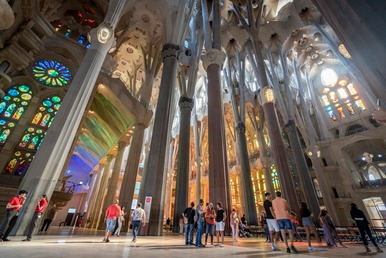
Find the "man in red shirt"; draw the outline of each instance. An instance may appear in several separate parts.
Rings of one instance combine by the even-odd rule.
[[[114,204],[112,204],[107,208],[105,213],[106,229],[105,237],[103,240],[103,242],[110,242],[109,238],[112,232],[114,231],[115,227],[115,222],[116,224],[117,217],[119,217],[121,213],[121,209],[119,205],[118,206],[119,200],[116,200]]]
[[[36,207],[35,212],[31,221],[28,232],[27,237],[28,238],[21,240],[24,241],[31,241],[34,230],[35,229],[37,225],[39,220],[40,220],[45,209],[48,203],[47,197],[44,193],[41,198],[39,200]]]
[[[20,192],[19,190],[19,195],[14,197],[7,203],[6,207],[6,211],[4,215],[4,217],[1,224],[0,225],[0,242],[5,241],[10,241],[7,237],[11,232],[16,222],[18,215],[18,213],[23,204],[27,194],[27,191],[23,190],[21,190]]]

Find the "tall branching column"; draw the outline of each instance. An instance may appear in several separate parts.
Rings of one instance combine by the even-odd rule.
[[[164,168],[169,126],[172,100],[173,93],[175,86],[177,71],[178,58],[181,50],[180,46],[172,44],[165,44],[162,50],[163,66],[163,70],[160,88],[154,123],[154,127],[150,149],[141,185],[141,193],[140,200],[143,202],[146,196],[152,196],[152,201],[147,232],[150,235],[154,235],[158,236],[162,235],[163,217],[164,204],[161,201],[161,197],[163,190]]]
[[[182,213],[186,207],[188,202],[188,189],[189,171],[190,161],[189,157],[190,153],[190,125],[191,113],[193,106],[193,99],[182,96],[179,101],[180,113],[181,111],[180,120],[179,147],[178,152],[178,160],[176,180],[175,201],[173,231],[178,233],[178,222],[180,218]]]
[[[17,235],[23,235],[28,227],[34,213],[38,201],[42,194],[46,194],[50,198],[54,190],[64,166],[65,162],[73,141],[75,137],[86,107],[89,102],[96,80],[105,58],[108,52],[112,47],[114,39],[114,30],[118,22],[125,4],[126,0],[114,0],[110,1],[109,8],[103,23],[90,32],[91,40],[91,46],[87,52],[79,68],[63,101],[60,109],[46,135],[44,140],[28,170],[28,172],[21,183],[20,188],[28,191],[29,195],[21,211],[17,225],[16,224]]]

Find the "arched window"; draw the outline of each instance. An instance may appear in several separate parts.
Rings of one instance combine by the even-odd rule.
[[[38,149],[45,134],[47,128],[49,128],[55,116],[61,105],[61,101],[62,101],[61,97],[57,96],[52,96],[44,99],[38,109],[35,115],[32,119],[30,127],[26,129],[18,146],[22,148],[26,148],[36,150]]]
[[[57,61],[51,60],[47,60],[43,59],[34,64],[33,69],[33,75],[36,80],[41,83],[47,86],[59,87],[63,87],[68,85],[72,78],[70,70],[64,65]]]
[[[10,88],[5,92],[5,96],[1,99],[0,106],[0,144],[4,144],[15,126],[17,121],[21,118],[29,104],[32,97],[32,92],[29,86],[25,85],[15,85]]]
[[[356,113],[358,113],[367,110],[366,105],[359,95],[357,90],[357,86],[348,77],[344,76],[340,76],[333,70],[329,68],[324,68],[320,74],[323,87],[322,86],[320,98],[326,113],[332,122],[338,121],[349,118]]]
[[[24,175],[26,172],[31,162],[36,151],[40,146],[48,128],[49,128],[55,116],[61,105],[62,98],[58,96],[51,96],[42,100],[40,105],[35,114],[32,118],[29,127],[25,131],[19,142],[13,155],[12,155],[3,171],[4,174]],[[0,135],[0,144],[2,139],[2,135]]]

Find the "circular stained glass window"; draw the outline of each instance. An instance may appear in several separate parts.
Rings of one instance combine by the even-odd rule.
[[[50,99],[55,103],[60,103],[61,102],[61,98],[57,96],[55,96]]]
[[[6,122],[5,120],[0,120],[0,125],[4,125]]]
[[[30,127],[29,129],[28,127],[28,132],[33,132],[34,130],[34,128]]]
[[[61,87],[65,86],[69,83],[72,78],[70,70],[65,66],[59,62],[51,60],[42,60],[38,62],[33,66],[33,74],[36,80],[40,81],[39,82],[48,86]]]
[[[39,109],[40,111],[44,111],[46,109],[44,107],[40,107]]]
[[[15,89],[10,89],[8,92],[9,95],[11,96],[15,96],[19,95],[19,92]]]
[[[42,134],[43,131],[39,129],[36,131],[36,133],[41,134]]]
[[[9,96],[5,96],[3,99],[7,101],[11,99]]]
[[[15,156],[17,156],[17,157],[21,155],[21,153],[22,152],[19,151],[15,152]]]
[[[8,126],[12,128],[13,127],[16,125],[13,123],[9,123]]]

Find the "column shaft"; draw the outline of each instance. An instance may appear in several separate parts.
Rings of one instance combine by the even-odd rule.
[[[179,225],[178,221],[182,213],[188,205],[188,191],[189,187],[188,183],[189,179],[190,151],[190,128],[191,112],[193,105],[193,99],[185,97],[181,97],[179,102],[180,112],[181,112],[180,119],[179,147],[178,150],[178,159],[176,181],[175,199],[174,214],[173,232],[178,233],[179,231]]]
[[[175,89],[175,84],[177,72],[178,57],[180,52],[180,47],[173,44],[165,44],[162,51],[163,61],[163,70],[158,100],[155,117],[150,150],[147,161],[141,186],[141,191],[140,200],[144,201],[146,196],[152,196],[152,201],[147,232],[150,235],[154,235],[158,236],[162,235],[163,217],[164,204],[161,201],[163,192],[165,163],[165,158],[171,109],[173,92]]]

